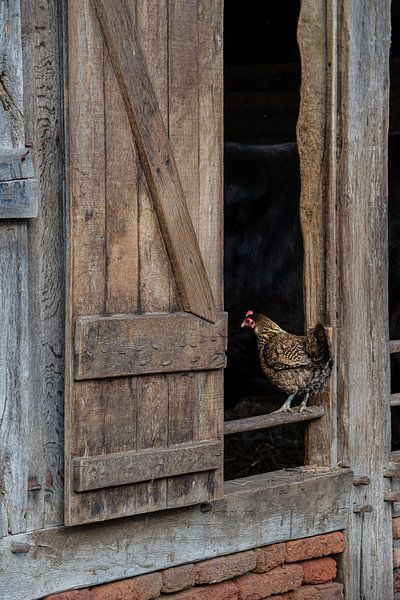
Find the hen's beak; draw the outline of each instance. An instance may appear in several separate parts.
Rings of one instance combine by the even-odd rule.
[[[252,329],[256,328],[255,327],[255,323],[254,320],[249,317],[246,317],[243,321],[241,325],[241,328],[248,327]]]

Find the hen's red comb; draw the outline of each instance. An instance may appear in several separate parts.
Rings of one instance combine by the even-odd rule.
[[[246,317],[248,317],[254,314],[252,310],[248,310],[246,314]]]

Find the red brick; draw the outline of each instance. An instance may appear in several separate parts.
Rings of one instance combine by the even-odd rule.
[[[89,600],[89,591],[86,587],[85,589],[76,590],[72,590],[67,592],[62,592],[57,594],[51,595],[46,597],[45,600]]]
[[[321,596],[321,600],[343,600],[343,585],[340,583],[329,583],[325,584],[319,585],[316,586]]]
[[[196,572],[193,564],[167,569],[161,572],[162,578],[162,585],[161,592],[168,593],[183,590],[195,585]]]
[[[339,583],[328,583],[326,584],[321,584],[313,586],[307,585],[303,585],[299,588],[297,590],[280,595],[271,597],[271,600],[343,600],[343,585]]]
[[[197,587],[163,597],[166,600],[238,600],[238,587],[232,582],[225,582],[203,587]]]
[[[394,592],[400,592],[400,573],[396,573],[398,572],[394,573]]]
[[[239,588],[240,592],[239,596],[240,600],[259,600],[267,597],[273,594],[279,594],[299,588],[303,580],[303,571],[301,566],[292,564],[282,567],[278,567],[268,572],[259,574],[255,573],[247,574],[234,581]]]
[[[396,517],[392,519],[392,524],[393,538],[396,539],[400,539],[400,517]]]
[[[343,552],[344,548],[344,535],[340,532],[335,532],[333,533],[311,537],[292,541],[286,543],[286,549],[287,553],[286,558],[286,562],[296,562]]]
[[[248,573],[256,567],[256,555],[254,551],[249,551],[231,555],[219,557],[195,564],[196,574],[196,584],[215,583],[219,582]]]
[[[316,584],[325,583],[335,579],[337,567],[336,562],[333,558],[326,557],[328,558],[321,558],[305,561],[300,563],[303,569],[304,577],[304,583],[309,584]]]
[[[256,549],[256,567],[252,570],[257,573],[263,573],[268,571],[285,562],[286,556],[286,543],[281,543]]]
[[[149,600],[159,595],[161,590],[162,582],[162,578],[160,573],[153,573],[123,580],[90,588],[89,600]]]

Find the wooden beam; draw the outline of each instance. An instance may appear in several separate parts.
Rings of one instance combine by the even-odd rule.
[[[27,224],[22,221],[12,221],[0,221],[0,303],[1,309],[0,330],[0,460],[0,536],[25,531],[28,511],[27,498],[28,461],[26,455],[26,447],[28,435],[30,385],[31,379],[30,372],[28,302],[28,263],[29,257]],[[1,50],[0,67],[0,148],[7,153],[13,148],[25,149],[21,28],[20,0],[5,0],[0,3],[0,46]]]
[[[38,213],[38,183],[36,179],[20,179],[11,181],[0,181],[0,219],[23,218],[27,218],[36,217]]]
[[[400,353],[400,340],[391,340],[390,343],[390,353]]]
[[[383,479],[383,472],[389,461],[390,451],[390,406],[388,288],[387,194],[388,117],[389,111],[389,54],[391,29],[389,0],[373,2],[338,0],[338,102],[337,203],[337,221],[338,357],[338,406],[339,460],[354,469],[356,474],[369,477],[371,483],[367,486],[352,486],[352,502],[357,505],[371,504],[374,516],[354,514],[350,515],[340,576],[345,586],[345,597],[368,600],[393,598],[392,536],[391,529],[391,504],[384,501],[385,492],[389,491],[390,479]]]
[[[34,178],[34,172],[31,153],[28,148],[13,148],[15,149],[1,150],[0,148],[0,182],[18,179]]]
[[[4,538],[0,543],[0,587],[3,597],[18,600],[36,599],[58,591],[90,586],[182,564],[237,552],[264,545],[340,530],[346,528],[350,507],[349,502],[352,474],[349,470],[337,468],[329,470],[302,468],[256,476],[225,483],[225,498],[206,505],[210,510],[203,512],[201,506],[123,519],[117,521],[82,527],[48,529]],[[13,552],[16,543],[25,549],[29,546],[29,551],[22,554]]]
[[[74,348],[75,362],[75,380],[145,374],[217,369],[225,366],[226,360],[225,353],[227,346],[227,314],[218,315],[215,325],[187,313],[175,313],[161,314],[153,313],[141,315],[123,315],[116,317],[81,317],[76,319]]]
[[[78,492],[151,480],[215,469],[221,466],[221,457],[223,450],[221,442],[205,442],[158,450],[156,449],[124,452],[81,458],[73,460],[73,481],[74,491]]]
[[[93,0],[100,22],[132,130],[139,152],[174,273],[177,286],[181,295],[184,309],[211,322],[216,322],[216,313],[214,299],[184,195],[168,135],[131,17],[125,3],[120,3],[117,11],[112,0]]]
[[[330,108],[335,102],[335,88],[332,75],[335,68],[335,40],[328,28],[330,13],[329,3],[324,0],[304,0],[301,5],[297,34],[302,66],[300,111],[297,126],[297,141],[299,153],[301,177],[300,217],[304,246],[304,305],[306,330],[320,322],[330,326],[327,331],[334,360],[336,347],[335,331],[336,313],[335,304],[335,222],[333,217],[336,198],[334,187],[334,179],[331,175],[331,164],[336,154],[333,142],[335,135],[335,122],[328,118]],[[326,409],[322,419],[315,421],[306,429],[306,462],[323,465],[337,465],[336,402],[336,367],[333,367],[327,388],[314,401]]]
[[[224,425],[224,435],[230,435],[230,434],[269,428],[285,425],[292,423],[317,419],[323,417],[325,413],[324,407],[312,406],[301,412],[298,410],[294,409],[290,412],[273,413],[246,418],[226,421]]]
[[[395,407],[400,406],[400,393],[394,393],[390,395],[390,405],[391,407]]]

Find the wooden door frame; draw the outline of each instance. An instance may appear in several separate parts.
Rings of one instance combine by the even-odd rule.
[[[336,367],[329,392],[322,401],[327,415],[309,426],[307,444],[308,462],[320,464],[341,464],[354,470],[354,481],[350,501],[354,511],[372,510],[368,513],[351,511],[346,536],[346,549],[342,560],[341,575],[348,598],[389,599],[393,597],[391,505],[383,499],[390,483],[382,477],[390,457],[390,402],[388,309],[387,172],[389,89],[390,1],[374,2],[338,0],[303,0],[299,25],[299,41],[302,57],[302,102],[298,128],[298,141],[302,175],[301,218],[305,252],[305,313],[307,327],[319,320],[332,327]],[[361,481],[367,485],[355,485]]]

